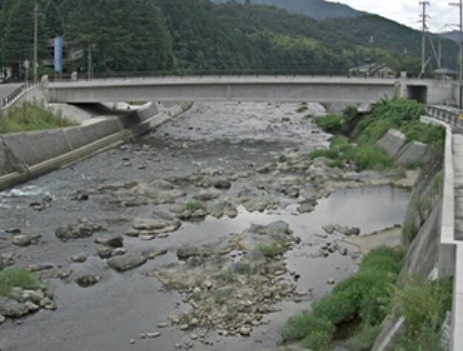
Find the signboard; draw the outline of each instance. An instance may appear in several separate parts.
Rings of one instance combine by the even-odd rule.
[[[62,72],[63,68],[63,37],[56,37],[54,40],[54,66],[55,72],[60,73]]]

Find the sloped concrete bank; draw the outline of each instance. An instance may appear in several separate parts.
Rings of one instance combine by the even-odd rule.
[[[6,134],[0,137],[0,190],[13,186],[44,174],[58,168],[84,158],[147,132],[153,128],[182,113],[191,107],[191,103],[182,103],[160,112],[157,105],[152,104],[145,108],[82,126],[43,131]]]
[[[411,275],[427,276],[432,274],[439,261],[440,231],[442,204],[442,165],[443,161],[442,152],[436,152],[421,173],[415,186],[412,194],[402,228],[402,239],[407,248],[405,260],[401,275],[404,278]],[[384,351],[393,349],[396,339],[404,334],[405,322],[403,317],[399,315],[390,315],[384,320],[381,328],[381,332],[377,339],[372,351]]]
[[[449,212],[447,203],[449,199],[453,202],[453,185],[451,190],[452,194],[448,194],[447,188],[453,177],[453,171],[448,169],[453,161],[451,157],[451,132],[447,131],[447,138],[444,150],[435,150],[433,154],[428,156],[428,160],[415,186],[402,227],[402,238],[407,249],[404,266],[400,275],[404,282],[407,276],[428,276],[432,279],[455,275],[455,247],[447,247],[442,235],[445,235],[446,218],[450,213],[453,218],[453,209]],[[399,315],[390,315],[382,322],[381,331],[371,351],[382,351],[393,350],[397,339],[405,333],[405,319]],[[444,334],[442,343],[448,345],[450,336]],[[443,330],[448,328],[448,320],[444,322]],[[450,350],[449,345],[444,348]]]

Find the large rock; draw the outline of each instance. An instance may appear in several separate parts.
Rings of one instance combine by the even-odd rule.
[[[401,148],[405,145],[406,141],[406,136],[398,130],[390,129],[382,138],[378,140],[377,145],[386,151],[391,158],[394,158],[398,153]]]
[[[113,257],[108,260],[108,265],[112,268],[117,271],[127,271],[138,267],[142,265],[147,262],[147,257],[143,255],[138,255],[132,254],[130,255]]]
[[[117,235],[116,236],[104,237],[102,237],[95,239],[95,243],[114,248],[119,248],[123,247],[123,239],[121,236]]]
[[[12,241],[14,245],[22,247],[26,247],[33,244],[37,244],[41,236],[39,235],[32,235],[20,234],[15,236],[14,236]]]
[[[215,189],[201,189],[199,193],[194,195],[193,197],[195,200],[204,201],[208,201],[213,200],[218,198],[223,194],[222,191]]]
[[[155,234],[165,233],[170,232],[176,231],[181,225],[180,221],[167,220],[161,219],[139,218],[134,220],[133,228],[137,230],[149,231]]]
[[[69,240],[87,238],[93,235],[94,233],[103,229],[101,225],[88,221],[83,218],[75,223],[68,224],[67,226],[56,229],[55,234],[57,238],[65,242]]]
[[[2,315],[6,317],[17,318],[21,317],[29,313],[29,311],[26,305],[5,297],[0,296],[0,315]]]

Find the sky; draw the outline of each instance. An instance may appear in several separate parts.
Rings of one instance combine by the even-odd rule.
[[[416,29],[421,29],[423,24],[419,22],[422,12],[422,5],[419,4],[420,0],[388,0],[384,1],[372,0],[331,0],[329,1],[339,2],[350,6],[355,9],[377,14]],[[455,30],[459,30],[459,6],[449,6],[450,1],[459,3],[460,0],[428,0],[430,4],[426,10],[428,15],[427,24],[430,31],[437,32]]]

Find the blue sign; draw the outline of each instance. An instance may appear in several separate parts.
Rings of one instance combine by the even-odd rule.
[[[55,72],[61,73],[63,69],[63,37],[56,37],[54,40],[54,64]]]

